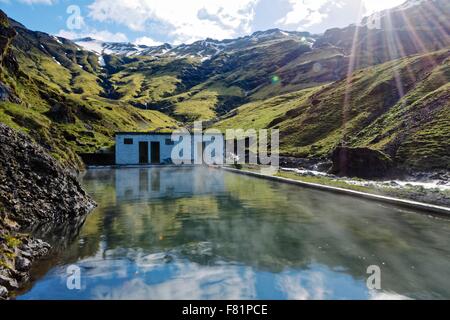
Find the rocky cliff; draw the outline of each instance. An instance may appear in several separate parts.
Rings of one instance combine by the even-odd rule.
[[[64,170],[58,162],[48,155],[44,149],[36,144],[28,137],[11,129],[5,125],[0,124],[0,264],[0,296],[6,297],[10,291],[19,288],[21,284],[27,280],[31,262],[49,252],[49,245],[40,240],[31,239],[27,234],[20,233],[39,223],[48,222],[53,224],[74,221],[78,224],[95,205],[93,201],[83,190],[74,176]]]

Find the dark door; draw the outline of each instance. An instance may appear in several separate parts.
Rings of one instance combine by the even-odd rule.
[[[160,142],[151,142],[151,163],[154,164],[159,164],[161,163],[160,158]]]
[[[139,163],[142,164],[147,164],[149,163],[148,148],[148,142],[139,142]]]

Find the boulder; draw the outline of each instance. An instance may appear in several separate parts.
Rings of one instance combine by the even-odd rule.
[[[388,175],[393,166],[392,161],[387,155],[379,151],[368,148],[354,148],[339,146],[332,152],[331,159],[333,164],[329,173],[340,176],[364,178],[381,178]]]

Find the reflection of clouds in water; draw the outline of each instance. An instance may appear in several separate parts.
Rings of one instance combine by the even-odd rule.
[[[324,275],[319,272],[312,272],[302,275],[293,275],[281,274],[278,278],[278,285],[282,291],[286,294],[286,298],[290,300],[321,300],[325,299],[331,292],[325,286]]]
[[[242,270],[237,267],[207,267],[189,263],[178,262],[173,264],[177,272],[167,280],[160,283],[152,284],[146,283],[145,278],[137,278],[124,282],[115,287],[102,285],[95,287],[92,291],[92,298],[97,299],[174,299],[178,300],[183,299],[191,299],[195,300],[206,299],[250,299],[255,298],[255,274],[249,269]]]
[[[108,253],[116,250],[106,250],[106,244],[103,240],[99,244],[99,248],[95,254],[95,255],[77,262],[76,265],[80,267],[82,273],[82,277],[91,277],[107,279],[114,277],[121,278],[126,278],[127,276],[126,263],[119,259],[114,259],[114,257],[109,255]],[[125,249],[116,249],[119,250],[127,250]]]
[[[173,299],[177,300],[188,299],[198,300],[205,299],[252,299],[257,298],[258,280],[257,275],[258,271],[251,268],[227,263],[223,264],[217,261],[211,266],[198,264],[180,258],[180,251],[188,251],[190,255],[207,256],[211,255],[211,244],[207,242],[199,242],[166,252],[149,253],[142,249],[122,248],[109,249],[97,254],[95,259],[91,258],[81,261],[78,265],[82,268],[83,284],[83,290],[89,290],[91,298],[100,300],[109,299]],[[350,299],[363,296],[371,300],[404,300],[409,298],[405,296],[391,292],[368,290],[365,285],[365,281],[354,279],[336,270],[332,270],[324,266],[312,264],[305,270],[286,270],[281,273],[273,274],[272,290],[274,294],[278,291],[285,299],[294,300],[315,300],[334,299],[342,296],[342,292],[349,290],[353,292],[360,292],[358,296],[346,296]]]
[[[156,254],[143,255],[145,256],[139,255],[137,258],[135,262],[140,271],[150,271],[158,267],[162,264],[170,261],[171,257],[165,253],[154,253]]]
[[[311,271],[304,271],[299,274],[286,271],[276,277],[277,287],[285,294],[285,298],[291,300],[321,300],[341,298],[350,299],[386,300],[404,300],[411,299],[403,295],[392,292],[372,290],[367,289],[365,282],[360,280],[352,279],[347,275],[343,275],[338,272],[328,269],[323,266],[314,266],[319,270]],[[343,296],[341,292],[345,292],[349,294],[354,291],[366,296],[366,298],[359,296]],[[340,278],[346,281],[335,281]]]
[[[128,277],[127,268],[127,263],[122,260],[93,260],[91,261],[81,262],[78,264],[81,269],[82,277],[94,278],[99,279],[99,278],[106,279],[114,278],[121,279]]]

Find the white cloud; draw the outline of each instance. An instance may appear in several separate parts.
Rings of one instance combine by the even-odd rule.
[[[301,23],[306,27],[311,25],[320,23],[326,16],[321,10],[324,6],[330,3],[330,0],[289,0],[292,7],[291,11],[283,18],[278,21],[279,24],[285,25]]]
[[[286,295],[288,300],[323,300],[330,295],[330,290],[326,288],[325,281],[325,277],[323,273],[317,272],[307,272],[304,274],[290,275],[283,273],[278,276],[278,284],[281,289]]]
[[[144,37],[137,38],[134,42],[137,45],[156,46],[158,46],[163,44],[162,42],[156,41],[149,37],[144,36]]]
[[[176,262],[171,265],[173,272],[172,276],[157,283],[147,283],[144,278],[126,274],[127,278],[122,277],[121,281],[117,281],[112,285],[107,286],[100,284],[91,288],[94,299],[98,300],[102,300],[115,299],[113,300],[149,299],[182,300],[182,299],[203,300],[214,299],[235,300],[254,299],[256,295],[256,289],[255,285],[256,281],[254,272],[249,268],[242,269],[238,267],[228,266],[229,267],[217,266],[204,266],[191,263]],[[96,280],[95,283],[99,283],[102,277],[111,277],[110,259],[106,269],[100,265],[90,270],[89,278]],[[161,262],[156,261],[148,266],[144,266],[137,264],[138,270],[138,274],[150,276],[152,272],[161,268]],[[120,265],[119,261],[115,266],[115,270],[126,270],[127,265]],[[109,270],[109,274],[104,272]]]
[[[129,40],[126,35],[122,33],[118,32],[119,33],[114,33],[104,30],[99,31],[94,29],[88,29],[78,32],[63,29],[58,32],[57,36],[73,40],[88,37],[98,40],[108,42],[125,42]]]
[[[291,6],[291,10],[282,18],[275,22],[281,27],[296,27],[300,30],[308,30],[310,26],[315,26],[315,29],[322,29],[325,24],[328,28],[330,23],[345,17],[347,24],[358,22],[364,17],[378,11],[391,8],[402,4],[406,0],[287,0]]]
[[[251,31],[251,23],[254,17],[254,7],[259,0],[203,0],[189,1],[167,0],[163,1],[157,0],[134,0],[130,1],[112,0],[95,0],[89,7],[89,17],[100,22],[115,22],[126,26],[133,31],[153,31],[152,26],[156,25],[159,32],[169,34],[175,43],[186,42],[191,42],[209,37],[218,39],[231,38]]]

